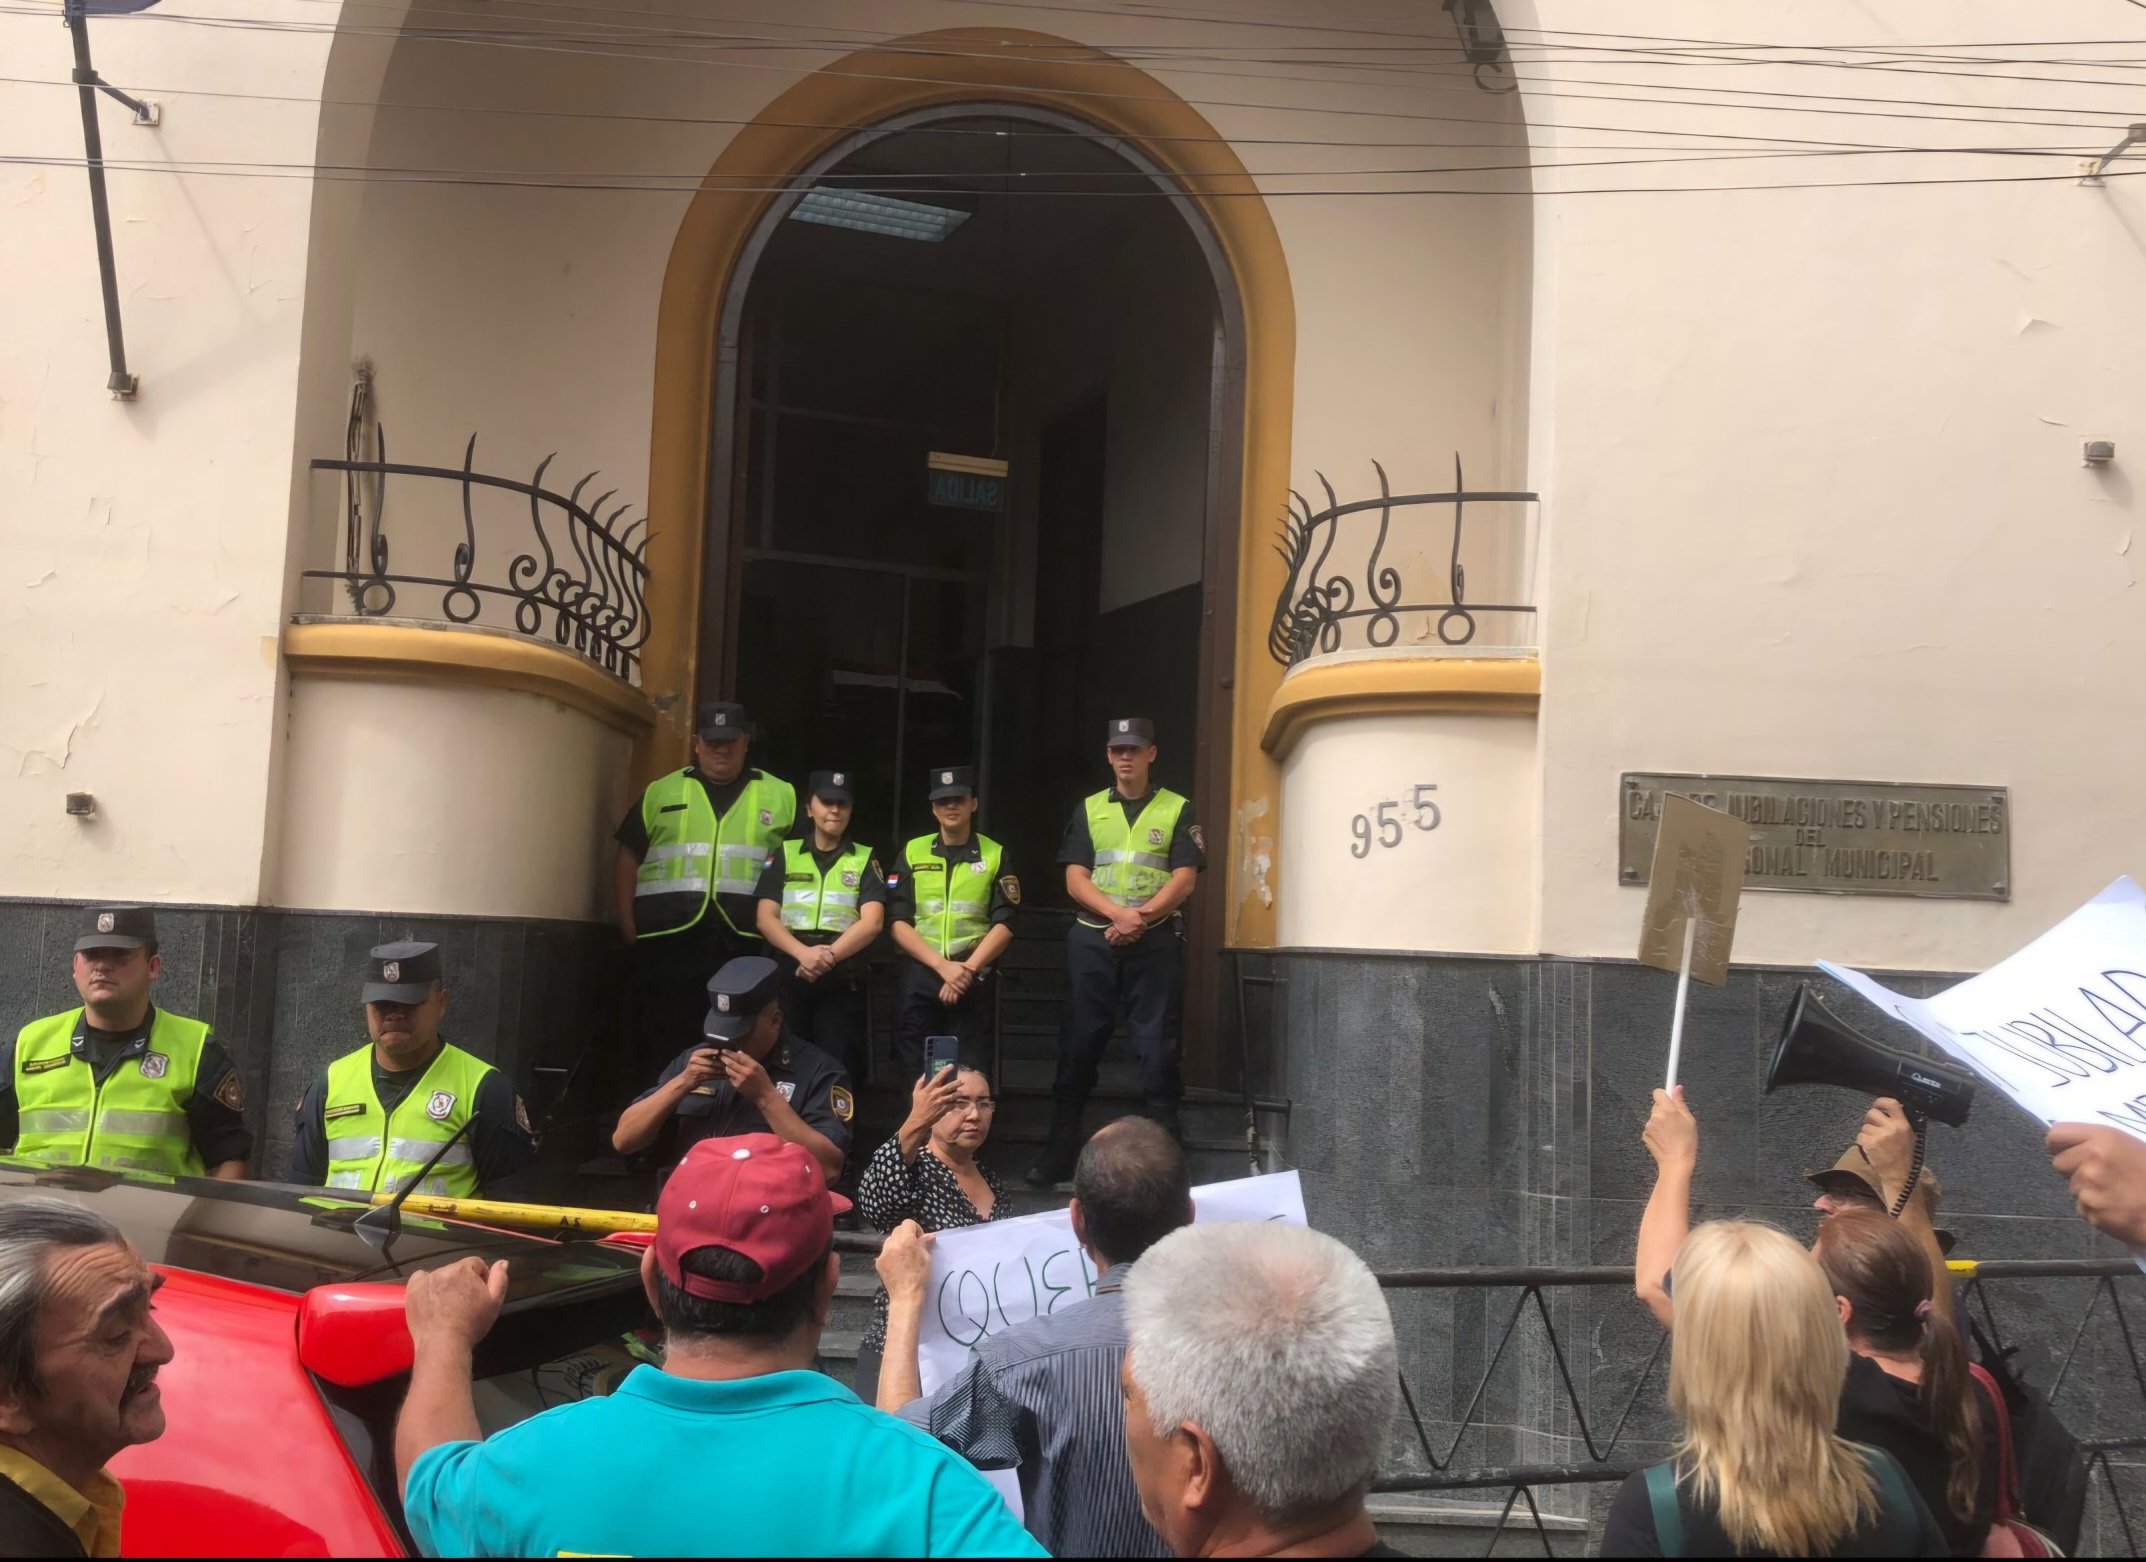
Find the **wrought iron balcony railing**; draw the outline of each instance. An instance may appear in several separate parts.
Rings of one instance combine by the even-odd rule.
[[[480,472],[474,468],[475,435],[470,436],[460,469],[386,461],[385,436],[375,425],[373,458],[360,459],[358,419],[353,417],[351,445],[344,459],[315,459],[313,470],[345,473],[343,569],[306,571],[303,577],[341,582],[355,615],[390,616],[405,592],[439,590],[437,616],[453,624],[492,623],[487,601],[510,610],[494,624],[571,649],[627,681],[635,681],[649,628],[646,604],[646,517],[621,525],[630,505],[607,508],[616,490],[583,501],[597,474],[590,472],[563,494],[544,487],[544,476],[554,457],[547,455],[527,482]],[[461,526],[446,575],[391,568],[390,540],[383,529],[390,477],[416,478],[458,485]],[[486,488],[526,498],[527,526],[501,518],[478,525],[476,494]],[[417,537],[416,543],[445,540],[435,535]]]
[[[1269,654],[1285,666],[1350,647],[1352,640],[1369,649],[1388,649],[1399,641],[1406,618],[1422,616],[1426,638],[1452,648],[1474,642],[1482,615],[1533,616],[1537,609],[1528,603],[1469,601],[1462,546],[1470,506],[1485,507],[1492,521],[1512,525],[1512,506],[1534,505],[1539,496],[1527,491],[1466,491],[1457,455],[1452,492],[1393,495],[1383,465],[1373,462],[1380,486],[1377,498],[1342,503],[1322,473],[1318,477],[1328,505],[1315,513],[1302,495],[1292,490],[1290,513],[1277,548],[1289,572],[1274,611],[1268,639]],[[1406,523],[1428,519],[1422,512],[1444,512],[1450,516],[1450,534],[1407,526],[1408,536],[1395,536],[1395,511],[1407,510]],[[1517,554],[1525,551],[1526,537],[1511,538]],[[1441,572],[1430,549],[1444,556]],[[1503,572],[1524,579],[1524,569]],[[1345,528],[1350,517],[1364,518]]]

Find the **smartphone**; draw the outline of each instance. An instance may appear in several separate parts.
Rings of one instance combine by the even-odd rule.
[[[935,1035],[925,1037],[925,1079],[934,1081],[944,1069],[958,1065],[960,1054],[959,1038],[951,1035]]]

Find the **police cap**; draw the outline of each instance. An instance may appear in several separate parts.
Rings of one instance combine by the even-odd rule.
[[[945,799],[975,796],[975,768],[968,766],[948,766],[933,769],[927,777],[928,801],[935,802]]]
[[[851,788],[852,772],[845,770],[821,770],[812,772],[809,781],[809,795],[829,803],[854,803],[854,797]]]
[[[442,978],[442,964],[437,944],[428,942],[397,942],[375,947],[370,951],[367,977],[361,993],[364,1003],[389,1002],[414,1005],[425,1001]]]
[[[723,701],[704,704],[697,709],[696,730],[701,740],[711,743],[731,741],[754,734],[755,729],[742,703]]]
[[[1111,747],[1142,747],[1155,744],[1153,721],[1143,717],[1124,717],[1111,720],[1107,725],[1106,746]]]
[[[762,956],[741,956],[728,961],[707,983],[709,1007],[704,1023],[704,1038],[726,1044],[735,1042],[750,1032],[758,1015],[776,996],[781,982],[781,967],[772,959]]]
[[[157,942],[153,911],[147,906],[105,906],[89,908],[85,913],[74,948],[77,953],[97,949],[142,949]]]

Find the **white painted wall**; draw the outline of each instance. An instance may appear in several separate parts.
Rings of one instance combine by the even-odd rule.
[[[37,84],[0,83],[0,143],[12,157],[50,160],[0,170],[0,626],[6,630],[0,690],[0,894],[250,903],[259,896],[286,562],[293,414],[306,290],[312,187],[303,179],[172,173],[173,166],[313,162],[319,87],[329,42],[319,7],[292,0],[228,0],[216,9],[236,21],[302,25],[295,31],[188,27],[152,15],[91,21],[93,60],[102,75],[162,104],[162,128],[136,128],[123,107],[100,103],[129,366],[142,378],[138,401],[111,401],[77,97],[67,81],[72,50],[54,7],[0,16],[0,61]],[[64,816],[64,793],[94,792],[99,813],[87,823]],[[281,95],[297,101],[177,95],[173,87]]]
[[[301,676],[293,678],[275,904],[316,909],[596,920],[608,899],[609,838],[627,804],[624,782],[629,740],[590,717],[535,694],[508,689]]]
[[[1534,719],[1527,715],[1408,713],[1333,719],[1308,726],[1283,765],[1278,938],[1282,946],[1436,952],[1532,953],[1536,946],[1532,864],[1536,839]]]

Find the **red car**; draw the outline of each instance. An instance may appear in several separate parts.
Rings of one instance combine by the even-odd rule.
[[[401,1513],[392,1455],[392,1426],[406,1386],[411,1347],[402,1319],[402,1278],[467,1256],[510,1261],[506,1309],[475,1361],[480,1422],[491,1433],[552,1405],[610,1391],[637,1360],[632,1332],[652,1321],[639,1276],[639,1245],[587,1240],[564,1242],[402,1213],[392,1237],[353,1229],[366,1207],[308,1190],[190,1178],[162,1184],[82,1169],[52,1170],[0,1165],[0,1200],[33,1191],[69,1198],[111,1220],[166,1279],[155,1306],[177,1354],[158,1374],[168,1428],[158,1441],[125,1450],[111,1465],[127,1491],[121,1550],[128,1556],[364,1556],[414,1553]]]

